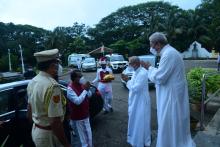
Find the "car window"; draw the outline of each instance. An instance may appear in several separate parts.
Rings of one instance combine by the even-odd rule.
[[[82,62],[87,63],[94,63],[95,61],[95,59],[93,58],[84,58],[86,59]]]
[[[17,104],[16,106],[17,110],[26,109],[27,107],[27,93],[26,88],[23,88],[19,89],[16,93],[16,97],[15,95],[16,98],[16,103],[17,101],[16,105]]]
[[[124,61],[124,57],[119,55],[117,56],[111,56],[110,59],[112,61]]]
[[[13,89],[6,89],[8,90],[0,91],[0,115],[8,112],[10,109],[11,94]]]
[[[77,61],[78,58],[75,56],[73,57],[72,58],[71,56],[70,61]]]

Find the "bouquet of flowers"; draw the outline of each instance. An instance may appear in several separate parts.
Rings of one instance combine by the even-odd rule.
[[[115,79],[114,75],[110,74],[108,74],[104,76],[103,80],[107,82],[110,82]]]

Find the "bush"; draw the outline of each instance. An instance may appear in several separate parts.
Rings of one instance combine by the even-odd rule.
[[[207,74],[215,72],[215,70],[209,69],[197,68],[193,68],[195,69],[191,69],[187,74],[187,77],[189,92],[190,101],[193,102],[199,102],[201,101],[202,93],[202,80],[203,74]],[[220,74],[216,74],[218,75],[213,75],[207,76],[205,84],[206,84],[206,97],[204,98],[207,98],[207,94],[209,93],[213,93],[220,88]]]

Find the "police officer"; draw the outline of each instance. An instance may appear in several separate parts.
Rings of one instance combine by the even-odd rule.
[[[35,53],[34,55],[36,58],[38,64],[39,74],[34,77],[28,85],[27,89],[28,97],[29,97],[28,102],[28,113],[29,119],[33,120],[32,134],[32,138],[36,146],[37,147],[71,147],[67,140],[64,131],[62,122],[64,118],[66,101],[57,82],[54,78],[57,77],[58,71],[58,66],[59,62],[58,59],[59,53],[58,49],[52,49]]]

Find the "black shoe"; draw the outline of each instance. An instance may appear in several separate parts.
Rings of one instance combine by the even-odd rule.
[[[113,112],[113,108],[110,108],[110,112]]]

